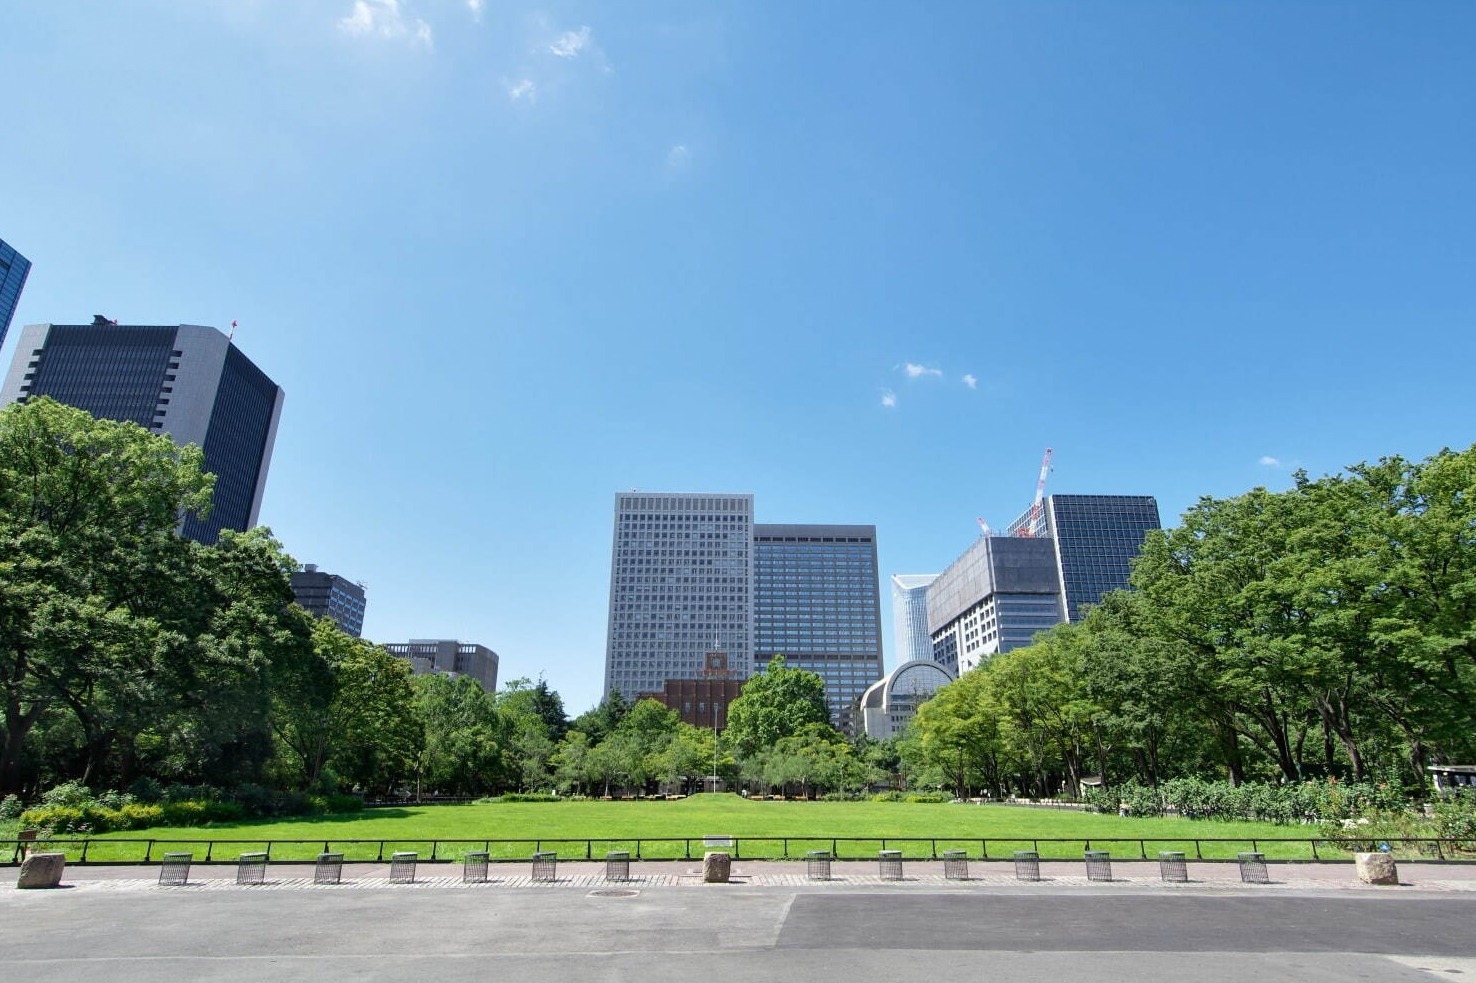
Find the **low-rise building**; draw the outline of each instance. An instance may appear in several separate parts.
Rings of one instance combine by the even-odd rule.
[[[486,692],[496,691],[499,659],[497,652],[479,644],[462,642],[457,640],[413,639],[406,643],[386,643],[383,647],[398,657],[408,660],[416,674],[436,673],[453,676],[467,676],[478,681]]]

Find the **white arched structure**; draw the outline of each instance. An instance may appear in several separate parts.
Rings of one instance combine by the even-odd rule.
[[[930,660],[912,660],[902,664],[866,690],[861,699],[862,722],[866,735],[874,739],[885,739],[901,732],[916,713],[918,706],[930,698],[937,689],[953,681],[955,677],[945,666]]]

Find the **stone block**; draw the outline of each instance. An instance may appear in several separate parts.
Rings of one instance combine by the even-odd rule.
[[[703,868],[703,878],[705,883],[729,883],[731,867],[731,858],[729,853],[718,851],[704,853]]]
[[[1380,852],[1360,853],[1354,855],[1359,882],[1376,885],[1395,885],[1399,883],[1397,867],[1391,854]]]
[[[65,853],[34,853],[27,856],[22,864],[16,886],[23,889],[59,888],[65,865]]]

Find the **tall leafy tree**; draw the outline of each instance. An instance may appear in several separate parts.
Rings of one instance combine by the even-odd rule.
[[[776,655],[764,671],[748,680],[743,687],[740,696],[729,706],[727,736],[740,758],[776,744],[782,738],[795,735],[811,723],[828,724],[829,713],[822,679],[816,674],[787,666],[782,655]]]
[[[168,593],[179,581],[160,572],[186,566],[190,546],[174,532],[182,513],[207,511],[214,479],[203,472],[199,448],[181,448],[130,423],[103,420],[45,398],[0,408],[0,692],[4,705],[4,732],[0,752],[0,792],[18,790],[20,754],[27,734],[43,715],[62,709],[73,713],[82,727],[89,769],[98,767],[106,737],[109,699],[128,701],[139,664],[167,640],[157,618],[171,609]]]

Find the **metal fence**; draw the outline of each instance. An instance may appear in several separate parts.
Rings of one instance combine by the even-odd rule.
[[[875,860],[881,850],[897,851],[907,860],[940,860],[946,853],[961,852],[967,860],[1011,861],[1017,851],[1030,850],[1046,861],[1080,861],[1087,851],[1104,850],[1116,861],[1156,860],[1161,851],[1178,851],[1197,861],[1237,861],[1239,852],[1257,852],[1272,862],[1351,861],[1353,852],[1388,849],[1400,859],[1476,863],[1476,840],[1427,838],[1371,840],[1288,838],[1199,838],[861,837],[732,837],[725,848],[735,860],[803,860],[812,852],[824,850],[836,860]],[[526,862],[537,853],[554,852],[564,861],[603,860],[610,851],[624,851],[637,861],[688,861],[701,858],[705,850],[704,837],[671,838],[521,839],[155,839],[61,835],[34,841],[0,840],[0,866],[16,866],[27,850],[65,853],[69,864],[158,864],[166,853],[191,852],[196,863],[235,864],[242,853],[263,853],[273,863],[314,863],[322,853],[342,854],[344,862],[388,862],[395,853],[414,852],[423,862],[461,862],[468,853],[487,853],[490,862]]]

